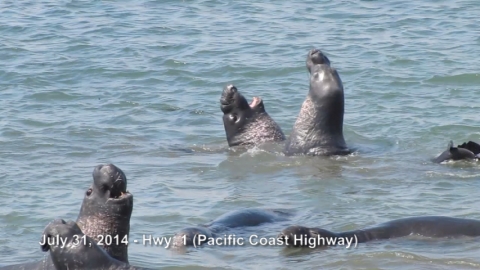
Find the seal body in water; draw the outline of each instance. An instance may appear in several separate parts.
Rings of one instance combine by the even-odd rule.
[[[127,240],[129,235],[130,223],[130,219],[133,208],[133,195],[126,190],[127,186],[127,179],[123,171],[119,168],[112,164],[95,166],[93,173],[93,183],[87,190],[77,220],[78,225],[85,234],[101,244],[108,254],[114,258],[124,262],[128,263],[128,251]],[[55,269],[49,256],[38,262],[34,262],[23,264],[12,265],[0,268],[2,270],[26,269],[31,270],[38,270]]]
[[[480,145],[472,141],[469,141],[460,145],[456,147],[454,146],[453,141],[450,141],[448,145],[447,149],[434,159],[433,158],[433,162],[440,163],[444,161],[453,160],[476,160],[480,159]]]
[[[132,266],[126,263],[113,258],[103,249],[98,246],[95,240],[85,235],[77,224],[72,221],[66,222],[60,219],[56,219],[45,227],[41,241],[41,247],[42,251],[46,252],[50,251],[50,256],[54,265],[56,270],[83,269],[112,269],[123,269],[127,270],[141,269]]]
[[[198,246],[207,243],[212,239],[219,237],[219,234],[233,228],[252,226],[257,226],[266,223],[288,220],[290,214],[286,212],[278,210],[267,210],[255,208],[247,208],[226,213],[207,224],[198,226],[185,228],[176,234],[173,239],[173,247]]]
[[[233,84],[225,86],[220,100],[222,113],[224,113],[223,118],[224,127],[226,134],[228,145],[231,147],[241,145],[254,145],[266,142],[277,142],[284,141],[285,137],[283,132],[279,126],[270,116],[266,111],[262,98],[254,97],[252,102],[249,104],[243,95],[237,89]]]
[[[312,155],[316,156],[343,155],[351,153],[351,149],[348,149],[343,135],[344,103],[344,93],[343,84],[337,71],[330,65],[330,61],[320,50],[314,49],[308,53],[306,64],[307,68],[310,73],[310,82],[309,91],[300,111],[290,135],[286,142],[284,152],[287,155]]]
[[[359,230],[335,233],[321,228],[312,228],[300,226],[290,226],[283,230],[278,236],[287,246],[299,247],[302,246],[318,247],[323,246],[333,246],[341,241],[346,242],[352,241],[356,244],[376,240],[381,240],[407,236],[411,234],[437,238],[444,237],[451,237],[468,236],[473,237],[480,236],[480,220],[469,219],[440,216],[423,216],[421,217],[412,217],[394,220],[372,227]],[[310,241],[308,239],[315,239]]]

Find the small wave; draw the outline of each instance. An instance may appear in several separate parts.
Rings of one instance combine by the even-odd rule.
[[[480,74],[476,73],[471,73],[473,74],[463,74],[447,76],[440,76],[436,75],[426,81],[426,82],[433,83],[443,84],[462,85],[476,85],[480,84]]]
[[[466,179],[475,178],[479,178],[480,176],[480,174],[466,174],[452,173],[446,172],[448,173],[443,172],[427,171],[425,174],[429,177],[442,176],[446,176],[459,178]]]

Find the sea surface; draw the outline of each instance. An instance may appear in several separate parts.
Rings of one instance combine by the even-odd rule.
[[[287,210],[293,214],[291,220],[240,230],[243,236],[275,237],[287,225],[317,226],[334,231],[358,229],[398,218],[423,215],[436,215],[480,219],[480,162],[456,162],[437,165],[430,160],[446,149],[449,140],[459,144],[469,140],[480,141],[480,4],[478,0],[420,1],[268,1],[185,0],[127,1],[3,0],[0,6],[0,266],[38,260],[45,257],[38,244],[43,228],[53,219],[75,220],[96,164],[112,163],[124,170],[128,179],[128,190],[134,195],[134,208],[131,220],[131,239],[142,239],[143,235],[170,237],[182,228],[207,222],[229,211],[250,207]],[[277,246],[204,247],[178,252],[158,246],[131,244],[128,250],[131,265],[162,269],[480,269],[480,246],[475,238],[435,239],[412,237],[360,244],[355,248],[294,249]],[[340,74],[345,90],[344,135],[348,145],[357,149],[353,155],[342,157],[287,157],[280,153],[282,146],[229,149],[226,141],[219,101],[223,86],[232,83],[250,100],[255,96],[262,96],[267,110],[288,136],[308,91],[308,74],[305,66],[306,52],[315,47],[324,51]]]

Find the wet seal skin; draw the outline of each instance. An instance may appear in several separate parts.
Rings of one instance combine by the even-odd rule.
[[[127,270],[142,269],[146,268],[137,268],[113,258],[103,249],[98,246],[95,240],[85,235],[77,224],[72,221],[66,222],[60,218],[47,225],[43,232],[42,239],[43,243],[41,246],[42,251],[46,252],[50,251],[50,256],[54,265],[56,270],[83,269],[123,269]]]
[[[133,209],[133,195],[126,190],[127,186],[127,178],[123,171],[119,168],[112,164],[97,165],[93,171],[93,184],[86,190],[83,202],[76,222],[84,234],[94,239],[110,256],[128,264],[128,251],[127,240],[129,235],[130,223],[130,219]],[[50,257],[49,256],[38,262],[33,262],[2,267],[1,270],[18,270],[22,269],[37,270],[55,269]]]
[[[92,185],[86,192],[84,200],[77,220],[77,224],[85,234],[93,239],[98,243],[114,258],[128,263],[128,245],[124,239],[128,239],[130,227],[130,220],[133,209],[133,195],[126,190],[127,186],[127,178],[123,171],[111,163],[106,165],[99,165],[94,169],[93,174],[94,181]],[[114,240],[110,246],[106,245],[108,237]]]
[[[465,142],[462,144],[455,147],[452,140],[448,145],[447,149],[434,159],[432,161],[436,163],[441,163],[441,162],[453,160],[453,161],[462,160],[473,160],[478,161],[480,158],[480,145],[472,141]]]
[[[306,64],[307,68],[310,73],[310,82],[309,91],[305,100],[301,108],[291,133],[285,144],[284,152],[286,156],[297,155],[325,156],[334,155],[346,155],[352,152],[347,146],[343,134],[344,106],[344,93],[343,84],[337,71],[331,66],[330,61],[319,49],[312,49],[307,56]]]
[[[258,226],[262,224],[288,220],[290,214],[282,210],[270,210],[254,208],[246,208],[229,212],[220,216],[207,224],[192,227],[184,228],[173,237],[173,248],[180,248],[188,246],[193,246],[197,247],[207,243],[210,241],[221,237],[220,233],[224,232],[233,228]]]
[[[262,99],[258,97],[254,97],[250,105],[245,98],[233,84],[225,86],[220,100],[222,113],[224,113],[223,118],[224,127],[229,147],[241,145],[255,145],[267,142],[278,142],[286,140],[284,134],[280,127],[267,113]]]
[[[284,241],[287,247],[308,247],[313,248],[327,246],[333,246],[344,245],[348,248],[357,244],[377,240],[382,240],[407,236],[411,234],[434,238],[449,237],[458,237],[463,236],[476,237],[480,236],[480,220],[469,219],[440,216],[422,216],[420,217],[412,217],[394,220],[371,227],[359,230],[349,231],[336,233],[320,228],[312,228],[301,226],[290,226],[281,231],[278,238]]]

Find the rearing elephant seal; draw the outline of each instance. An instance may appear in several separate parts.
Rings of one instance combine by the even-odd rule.
[[[269,115],[266,111],[262,99],[258,97],[254,97],[252,103],[249,104],[243,95],[239,92],[235,86],[231,85],[225,86],[220,100],[222,113],[223,111],[223,122],[229,147],[240,145],[253,145],[266,142],[277,142],[285,140],[284,133],[274,120]]]
[[[101,242],[106,252],[116,259],[128,263],[128,247],[126,243],[128,239],[130,226],[130,220],[133,208],[133,195],[126,190],[127,184],[127,180],[126,176],[122,170],[112,164],[106,165],[99,165],[94,169],[93,174],[94,181],[92,185],[86,192],[77,221],[78,225],[85,234],[89,236],[97,242]],[[113,240],[111,246],[104,244],[109,237]]]
[[[307,247],[333,246],[349,242],[354,244],[377,240],[381,240],[407,236],[413,234],[429,237],[436,237],[434,238],[447,237],[466,236],[475,237],[480,236],[480,220],[447,217],[443,216],[425,216],[421,217],[413,217],[394,220],[372,227],[358,230],[337,233],[319,228],[311,228],[300,226],[290,226],[285,229],[278,235],[278,239],[282,240],[287,246],[298,247]]]
[[[97,165],[93,171],[93,183],[86,192],[77,221],[78,225],[85,234],[93,239],[97,242],[101,242],[102,246],[110,256],[123,262],[128,263],[128,247],[125,240],[129,237],[130,219],[133,208],[133,195],[126,190],[127,184],[127,179],[123,171],[119,168],[112,164]],[[53,264],[49,256],[42,261],[8,266],[0,268],[2,270],[26,269],[31,270],[41,270],[54,269]],[[111,242],[111,246],[106,244]]]
[[[50,251],[50,255],[56,270],[83,269],[119,269],[130,270],[141,269],[129,265],[113,258],[103,249],[99,247],[93,239],[85,235],[77,224],[72,221],[66,222],[58,218],[46,226],[41,241],[41,247],[42,251],[46,252]]]
[[[287,155],[297,155],[301,154],[308,155],[343,155],[351,153],[346,144],[343,134],[344,102],[344,93],[343,84],[337,71],[331,67],[329,59],[319,50],[313,49],[308,54],[306,64],[310,74],[310,81],[309,92],[302,106],[289,138],[286,142],[284,153]]]

